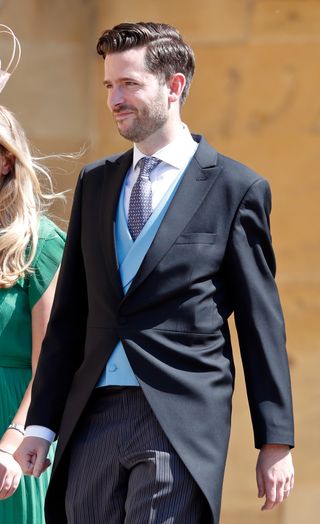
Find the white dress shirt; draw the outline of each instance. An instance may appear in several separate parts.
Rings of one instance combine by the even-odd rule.
[[[183,125],[181,132],[177,135],[173,141],[163,148],[155,152],[152,156],[162,160],[150,173],[150,179],[152,187],[152,210],[154,210],[161,200],[169,188],[174,182],[179,174],[184,170],[193,156],[199,144],[194,141],[186,125]],[[126,216],[128,217],[129,204],[132,188],[138,177],[139,173],[139,168],[136,163],[145,156],[134,144],[133,159],[133,164],[126,179],[125,192],[125,208]]]

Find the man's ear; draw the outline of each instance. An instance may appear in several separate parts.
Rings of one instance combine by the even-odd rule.
[[[186,82],[185,76],[181,73],[174,73],[176,74],[172,75],[168,83],[169,90],[169,94],[168,98],[169,102],[175,102],[180,98],[185,86]]]

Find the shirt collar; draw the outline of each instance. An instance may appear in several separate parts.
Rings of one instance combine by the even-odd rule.
[[[198,145],[193,139],[187,126],[184,123],[181,130],[172,142],[171,142],[164,147],[154,153],[153,156],[170,165],[178,169],[182,169],[185,165],[187,160],[189,160],[194,153]],[[133,168],[135,169],[139,160],[145,156],[138,148],[136,144],[134,144],[133,159]]]

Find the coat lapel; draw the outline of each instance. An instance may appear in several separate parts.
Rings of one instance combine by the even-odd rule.
[[[116,255],[115,236],[115,220],[118,203],[123,182],[126,175],[132,163],[132,158],[133,152],[130,150],[123,154],[123,155],[106,160],[102,191],[101,192],[101,206],[100,210],[101,224],[100,231],[101,235],[100,240],[104,254],[105,260],[108,270],[110,282],[120,301],[123,296],[123,292]]]
[[[201,137],[193,137],[200,142],[198,148],[188,167],[187,168],[180,185],[170,205],[151,246],[136,275],[126,296],[126,299],[143,282],[157,265],[176,240],[198,209],[220,173],[220,167],[217,166],[217,152]]]

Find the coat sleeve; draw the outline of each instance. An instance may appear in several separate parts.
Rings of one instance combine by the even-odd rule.
[[[40,425],[45,426],[58,433],[60,423],[67,396],[72,382],[73,377],[83,358],[86,328],[87,310],[87,292],[85,271],[81,247],[81,208],[83,177],[81,172],[76,188],[62,263],[50,319],[43,344],[33,385],[31,403],[27,418],[26,425]]]
[[[226,257],[230,287],[230,294],[233,299],[234,314],[240,348],[253,427],[256,448],[260,448],[263,444],[270,443],[287,444],[293,447],[293,421],[291,391],[284,322],[275,279],[275,259],[272,247],[269,220],[271,208],[271,195],[268,183],[263,179],[259,179],[249,189],[243,199],[236,215],[228,243]]]

